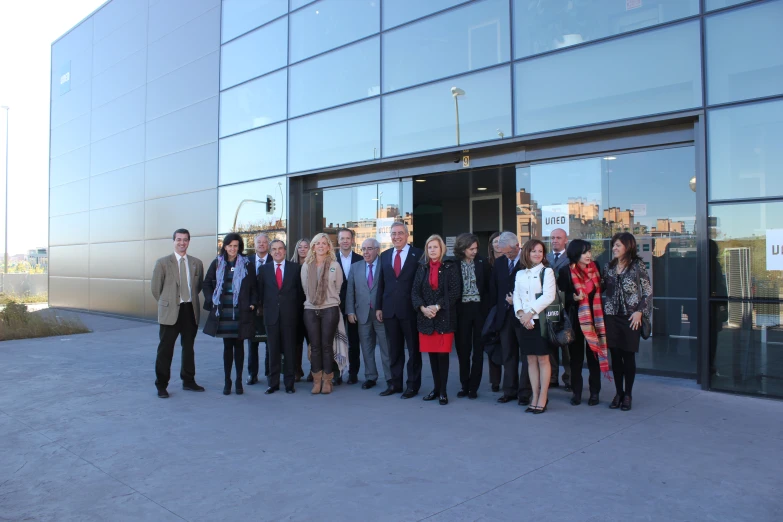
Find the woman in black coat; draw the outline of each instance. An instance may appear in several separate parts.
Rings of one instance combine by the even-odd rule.
[[[207,272],[203,286],[204,300],[204,308],[210,312],[204,329],[205,334],[223,339],[224,349],[223,357],[225,378],[224,395],[231,394],[231,368],[233,363],[236,368],[236,392],[239,396],[243,393],[242,378],[242,371],[244,360],[244,340],[255,336],[254,308],[257,301],[256,277],[254,264],[249,262],[246,257],[240,254],[245,250],[242,237],[235,233],[225,235],[219,255],[211,264]]]
[[[460,284],[459,265],[451,258],[445,258],[446,247],[442,237],[433,234],[425,244],[426,256],[420,260],[411,293],[412,303],[417,312],[417,327],[419,334],[420,352],[429,354],[434,383],[434,390],[422,399],[430,402],[438,397],[440,405],[448,405],[447,385],[449,366],[449,356],[454,340],[454,335],[457,325],[457,314],[456,303],[460,296]]]

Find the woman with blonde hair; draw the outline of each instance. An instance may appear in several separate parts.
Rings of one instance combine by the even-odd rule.
[[[293,253],[289,261],[293,263],[300,264],[304,264],[306,257],[310,250],[310,239],[305,237],[298,240],[295,244],[293,249]]]
[[[457,300],[461,297],[459,268],[452,257],[445,257],[446,247],[442,238],[438,235],[431,235],[425,243],[425,254],[419,262],[411,293],[412,304],[417,311],[417,328],[419,332],[420,352],[429,354],[434,384],[434,390],[422,399],[426,401],[438,400],[441,405],[448,404],[447,388],[449,365],[449,358],[457,325]]]
[[[309,251],[302,266],[301,275],[302,284],[306,299],[304,306],[304,322],[311,344],[311,370],[313,378],[312,394],[330,394],[332,389],[334,354],[334,339],[341,321],[340,304],[340,291],[343,281],[343,273],[340,265],[336,260],[332,243],[326,234],[318,233],[311,242]]]

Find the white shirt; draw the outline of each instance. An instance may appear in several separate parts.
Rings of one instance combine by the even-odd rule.
[[[350,252],[347,258],[343,255],[342,251],[340,251],[340,262],[342,266],[346,280],[349,274],[352,263],[352,257],[353,251]]]
[[[399,255],[400,255],[401,264],[401,268],[404,267],[407,256],[410,249],[410,244],[406,244],[402,249]],[[392,251],[391,262],[392,267],[394,266],[395,258],[398,256],[396,247],[393,247]]]
[[[192,295],[191,290],[191,278],[189,270],[189,265],[187,255],[181,256],[175,252],[175,256],[177,261],[178,270],[180,265],[180,260],[184,257],[185,261],[185,265],[187,273],[188,288],[187,295],[190,296]],[[181,296],[180,303],[185,303]],[[179,293],[182,294],[182,292]]]
[[[545,269],[544,264],[540,264],[531,269],[524,269],[517,272],[515,280],[515,286],[513,296],[514,308],[515,314],[521,311],[534,313],[533,319],[539,319],[539,313],[544,311],[556,298],[556,286],[554,273],[552,269],[547,266],[544,275],[544,284],[542,289],[540,276],[541,270]],[[534,297],[539,293],[543,293],[539,298]]]

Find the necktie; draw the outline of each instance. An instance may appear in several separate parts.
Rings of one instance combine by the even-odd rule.
[[[513,270],[514,265],[513,260],[509,259],[509,274],[511,274]]]
[[[180,300],[184,302],[190,302],[191,298],[189,290],[187,274],[187,268],[184,256],[180,258],[179,265],[179,274],[180,282],[179,286],[180,292]]]
[[[280,263],[277,264],[276,273],[276,280],[278,288],[279,289],[281,289],[283,284],[283,277]]]
[[[368,287],[371,289],[373,284],[373,264],[370,264],[368,273],[367,278]]]
[[[401,270],[401,255],[402,249],[398,249],[397,251],[396,249],[397,254],[394,260],[394,264],[393,267],[395,274],[396,277],[399,277]]]
[[[559,257],[561,254],[559,253],[555,253],[554,255],[554,259],[555,263],[558,261]]]

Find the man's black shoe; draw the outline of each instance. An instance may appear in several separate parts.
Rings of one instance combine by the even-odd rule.
[[[190,383],[183,383],[183,390],[186,390],[198,392],[204,392],[205,388],[201,386],[194,382]]]
[[[409,388],[402,394],[401,398],[403,399],[407,399],[415,397],[418,393],[418,391]]]
[[[504,395],[497,399],[498,404],[499,403],[503,403],[501,404],[507,403],[516,399],[518,398],[516,397]]]
[[[280,390],[279,386],[275,386],[273,387],[269,387],[264,393],[268,395]]]
[[[520,397],[518,400],[518,405],[522,406],[526,406],[530,404],[530,397]]]
[[[463,398],[469,395],[469,394],[468,390],[465,389],[461,389],[457,394],[457,398]]]
[[[332,379],[332,382],[333,386],[337,386],[343,384],[343,380],[341,376],[338,375]]]
[[[253,385],[259,382],[257,376],[248,376],[246,383],[246,384],[251,385]]]
[[[496,393],[500,391],[500,388],[498,384],[492,384],[491,388],[492,392],[494,392]]]
[[[389,396],[401,392],[401,390],[389,385],[386,390],[385,390],[378,395],[382,396]]]
[[[478,397],[478,395],[476,391],[469,391],[468,396],[469,399],[477,399]]]
[[[292,385],[291,387],[286,387],[285,391],[287,394],[291,394],[295,393],[295,389]]]
[[[376,381],[372,380],[368,380],[363,383],[361,388],[364,389],[370,389],[376,386]]]
[[[347,384],[349,384],[349,385],[358,383],[358,377],[355,375],[349,375],[349,377],[347,380]]]
[[[159,398],[169,398],[169,395],[166,389],[158,389],[158,393],[157,394]]]

